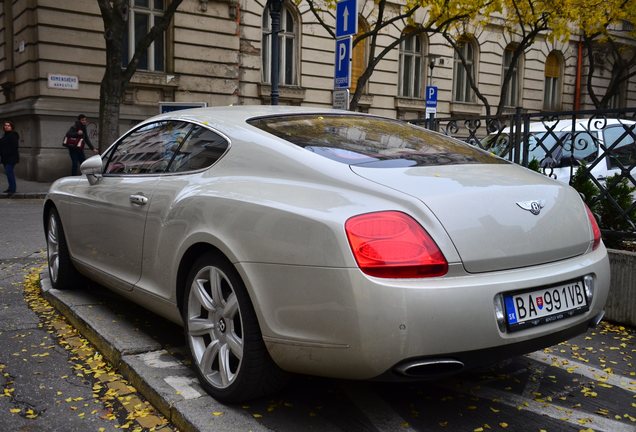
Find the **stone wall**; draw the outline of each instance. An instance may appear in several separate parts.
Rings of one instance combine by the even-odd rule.
[[[611,287],[605,310],[607,320],[632,326],[636,326],[636,253],[632,252],[615,250],[610,249],[609,253],[611,272]]]

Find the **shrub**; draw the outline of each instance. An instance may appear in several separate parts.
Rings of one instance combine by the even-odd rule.
[[[591,210],[593,214],[597,215],[597,220],[600,216],[599,211],[599,196],[600,190],[590,178],[585,168],[585,164],[584,164],[578,168],[570,180],[570,185],[576,189],[582,197],[584,201]]]
[[[636,191],[636,187],[630,185],[627,179],[618,175],[614,175],[606,179],[606,184],[607,194],[600,194],[599,205],[600,224],[602,228],[618,231],[624,231],[633,230],[636,223],[636,206],[632,194]]]

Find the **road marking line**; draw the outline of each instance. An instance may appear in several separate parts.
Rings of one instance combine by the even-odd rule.
[[[523,391],[522,396],[526,398],[532,399],[534,394],[539,390],[543,376],[546,366],[533,364],[534,365],[530,365],[528,369],[530,373]]]
[[[488,388],[481,387],[468,392],[476,397],[486,398],[521,410],[524,409],[545,416],[572,424],[580,428],[583,427],[590,428],[598,431],[617,432],[634,432],[633,425],[627,424],[602,417],[595,414],[550,404],[546,402],[540,402],[510,393]]]
[[[550,354],[543,352],[534,352],[526,355],[526,357],[538,362],[562,369],[574,368],[571,372],[581,375],[599,382],[602,382],[622,389],[632,393],[636,393],[636,380],[614,373],[609,373],[603,370],[563,357],[554,354]]]
[[[416,432],[403,417],[398,414],[380,397],[370,388],[363,384],[352,384],[340,387],[346,395],[356,405],[379,432],[387,431]]]
[[[173,388],[186,400],[195,399],[200,397],[203,395],[201,393],[191,386],[191,384],[199,382],[196,378],[180,376],[169,376],[164,378],[164,381]]]

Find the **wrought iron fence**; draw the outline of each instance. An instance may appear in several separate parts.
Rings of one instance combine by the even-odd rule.
[[[578,190],[599,221],[606,242],[636,239],[636,107],[634,109],[527,113],[518,109],[515,113],[494,117],[440,118],[412,121],[425,127],[465,141],[511,161],[541,172],[554,179],[570,184]]]

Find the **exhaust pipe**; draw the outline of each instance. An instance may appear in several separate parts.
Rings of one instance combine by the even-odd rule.
[[[395,371],[400,374],[410,377],[425,378],[429,377],[432,378],[439,376],[457,373],[465,367],[463,362],[453,359],[431,359],[429,360],[417,360],[406,362],[396,367]]]

